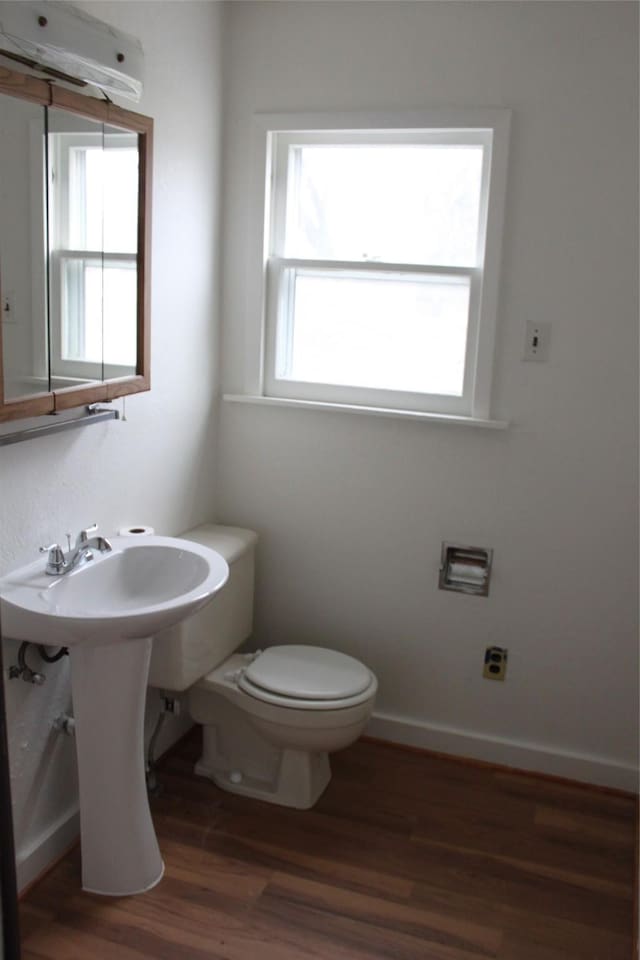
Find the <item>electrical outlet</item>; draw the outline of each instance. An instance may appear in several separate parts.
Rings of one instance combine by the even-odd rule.
[[[547,322],[528,322],[526,326],[526,338],[523,359],[527,361],[546,362],[549,357],[550,333],[550,324]]]
[[[508,655],[507,649],[495,646],[491,646],[486,649],[484,660],[483,677],[487,679],[505,681]]]

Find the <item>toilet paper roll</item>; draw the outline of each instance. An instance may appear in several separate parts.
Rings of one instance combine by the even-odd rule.
[[[454,562],[449,565],[448,573],[448,577],[450,581],[473,584],[483,584],[487,576],[487,571],[485,567],[465,562]]]
[[[132,525],[134,526],[118,529],[118,535],[124,537],[134,537],[154,535],[155,531],[153,527],[141,525]]]

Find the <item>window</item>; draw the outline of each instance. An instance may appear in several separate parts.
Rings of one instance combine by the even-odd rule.
[[[349,126],[354,118],[345,117],[332,128],[314,129],[314,121],[293,130],[284,117],[265,119],[268,185],[265,209],[264,365],[262,387],[265,396],[431,412],[488,418],[495,323],[499,245],[503,205],[508,117],[505,111],[488,111],[473,124],[468,116],[415,117],[412,125]]]
[[[137,135],[123,132],[83,132],[49,132],[50,199],[51,359],[52,373],[59,377],[99,380],[128,375],[136,369],[138,143]]]

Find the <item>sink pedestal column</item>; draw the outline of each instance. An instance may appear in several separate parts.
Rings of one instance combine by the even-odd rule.
[[[152,639],[122,640],[115,637],[111,642],[93,644],[90,639],[70,648],[80,799],[82,876],[83,889],[89,892],[114,896],[132,895],[149,889],[161,880],[164,869],[150,813],[145,780],[144,725],[146,691]]]

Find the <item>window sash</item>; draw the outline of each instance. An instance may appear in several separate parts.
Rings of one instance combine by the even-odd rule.
[[[267,139],[270,162],[269,178],[271,186],[269,204],[268,257],[284,257],[286,250],[286,236],[295,211],[287,208],[288,197],[297,197],[297,181],[299,177],[300,151],[296,149],[314,145],[328,147],[353,146],[479,146],[483,150],[475,266],[482,266],[485,260],[494,139],[494,129],[481,127],[473,128],[461,127],[453,129],[313,131],[271,132]]]
[[[111,266],[126,266],[137,270],[137,256],[133,254],[105,254],[101,251],[81,250],[56,250],[51,252],[50,263],[51,297],[52,315],[59,318],[58,322],[52,324],[50,334],[52,367],[54,377],[85,381],[90,380],[101,381],[105,379],[114,379],[131,375],[133,364],[105,363],[104,356],[100,362],[93,360],[73,359],[66,357],[63,344],[65,336],[68,332],[63,329],[62,317],[63,313],[62,306],[64,295],[64,278],[66,265],[74,261],[101,264],[106,270]],[[84,336],[84,330],[79,328],[74,332],[81,340]],[[71,290],[72,297],[79,295],[79,291]]]
[[[318,261],[273,257],[267,265],[267,297],[264,378],[263,389],[266,396],[364,405],[383,408],[420,410],[471,416],[478,341],[478,321],[482,282],[482,271],[468,268],[383,264],[379,262]],[[280,378],[276,376],[282,351],[293,343],[292,287],[297,269],[313,274],[357,279],[363,276],[413,280],[426,277],[461,277],[469,280],[469,307],[462,395],[442,394],[367,387]]]

